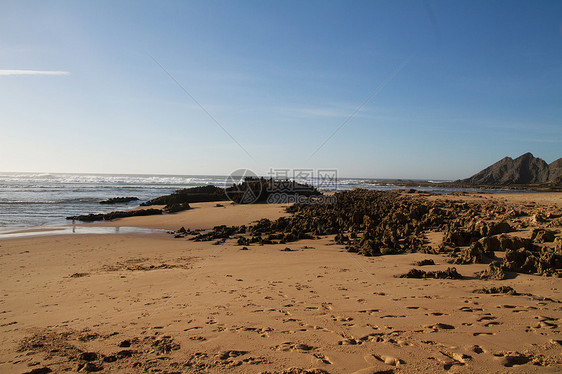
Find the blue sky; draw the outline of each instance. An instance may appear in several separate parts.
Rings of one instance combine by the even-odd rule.
[[[505,156],[516,157],[528,151],[550,163],[562,155],[562,1],[396,1],[0,1],[0,171],[190,174],[227,174],[236,169],[249,168],[262,175],[272,168],[337,168],[340,176],[355,177],[452,179],[469,176]],[[179,83],[201,106],[185,93]]]

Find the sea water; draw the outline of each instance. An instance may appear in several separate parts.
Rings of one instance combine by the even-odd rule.
[[[135,207],[141,203],[156,197],[172,193],[178,189],[212,184],[224,187],[225,177],[213,176],[143,175],[76,174],[42,174],[20,173],[0,173],[0,232],[17,228],[39,227],[69,223],[64,217],[92,213],[103,213],[115,210],[123,210]],[[138,197],[140,201],[125,203],[102,205],[100,201],[113,197],[127,197],[129,196]]]

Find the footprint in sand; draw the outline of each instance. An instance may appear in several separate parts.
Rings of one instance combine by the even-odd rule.
[[[433,312],[431,313],[427,313],[424,315],[429,316],[439,316],[448,315],[445,313],[437,312]]]
[[[373,315],[379,312],[381,310],[377,309],[370,309],[366,310],[360,310],[357,312],[362,313],[366,313],[370,315]]]
[[[323,363],[328,365],[332,365],[333,364],[327,356],[321,353],[315,353],[312,355]]]
[[[505,367],[511,367],[519,365],[523,365],[531,361],[533,357],[517,352],[503,352],[499,353],[494,353],[494,356],[499,359],[501,364]]]
[[[556,318],[545,316],[544,316],[539,315],[534,318],[538,320],[538,323],[534,326],[533,327],[538,329],[539,328],[546,328],[553,329],[559,327],[557,326],[559,325],[554,322],[559,320]]]
[[[372,354],[372,358],[373,357],[377,360],[391,366],[395,366],[396,367],[404,364],[406,363],[402,360],[393,356],[387,355],[380,355]]]
[[[288,341],[289,342],[284,342],[276,346],[275,346],[271,348],[280,351],[297,351],[303,353],[307,353],[315,350],[318,348],[306,344],[300,343],[295,343]]]
[[[352,317],[336,316],[332,315],[332,320],[336,322],[348,322],[353,321],[353,319]]]
[[[483,353],[484,351],[479,345],[475,345],[471,347],[471,349],[474,353],[479,354]]]
[[[459,308],[460,311],[466,312],[470,312],[483,311],[483,309],[481,308],[474,308],[466,306]]]
[[[492,316],[492,315],[488,313],[484,315],[484,316],[477,319],[477,322],[488,321],[495,320],[497,317]]]
[[[455,327],[451,325],[443,323],[436,323],[436,324],[424,326],[424,328],[429,329],[431,333],[432,332],[436,332],[440,330],[450,330],[455,329]]]
[[[445,351],[440,350],[438,355],[434,358],[442,364],[444,369],[448,371],[455,365],[462,366],[466,365],[467,361],[472,359],[471,356],[459,353],[453,353]]]
[[[246,351],[233,350],[229,350],[227,351],[223,351],[219,352],[216,356],[219,360],[226,360],[247,354],[250,352]]]

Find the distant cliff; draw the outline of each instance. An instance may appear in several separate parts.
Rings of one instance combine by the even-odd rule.
[[[526,153],[515,159],[506,157],[472,176],[468,178],[456,182],[477,185],[500,185],[504,186],[515,185],[535,185],[539,184],[562,185],[562,158],[551,163],[550,165],[540,158],[536,158],[530,153]]]

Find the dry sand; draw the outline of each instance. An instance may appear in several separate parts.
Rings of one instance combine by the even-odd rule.
[[[331,373],[442,372],[557,372],[561,371],[561,279],[520,274],[514,279],[499,281],[481,281],[472,276],[487,265],[457,265],[458,272],[469,277],[463,280],[403,279],[394,277],[409,270],[414,262],[431,257],[437,265],[424,267],[425,271],[448,268],[446,256],[418,254],[366,257],[348,253],[328,237],[281,245],[251,246],[244,251],[232,239],[221,245],[179,239],[163,234],[60,235],[0,240],[2,291],[0,302],[0,373],[22,373],[49,367],[53,372],[101,369],[105,372],[235,372],[239,373],[280,372],[289,368],[316,369]],[[215,207],[216,203],[192,204],[197,209],[160,217],[132,217],[109,223],[115,225],[177,229],[182,226],[192,229],[249,223],[262,217],[275,218],[283,215],[283,206],[265,205]],[[512,199],[518,204],[562,205],[562,194],[509,194],[497,195],[440,196],[457,199]],[[508,284],[526,296],[475,294],[474,289]]]

